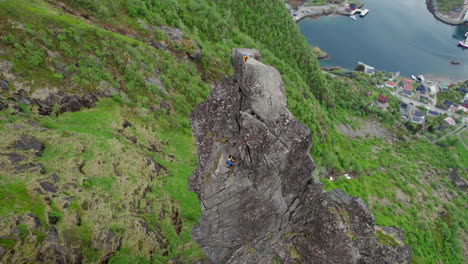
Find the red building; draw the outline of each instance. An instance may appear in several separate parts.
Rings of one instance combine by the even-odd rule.
[[[388,98],[381,94],[379,94],[378,99],[381,103],[387,103],[388,102]]]

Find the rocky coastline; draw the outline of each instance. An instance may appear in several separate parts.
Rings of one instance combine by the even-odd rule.
[[[449,25],[455,26],[464,24],[463,18],[465,13],[468,12],[468,3],[466,0],[465,2],[463,10],[458,13],[451,11],[449,12],[443,12],[439,11],[436,5],[436,0],[426,0],[426,5],[428,10],[437,20]]]
[[[338,15],[349,16],[350,14],[346,10],[348,6],[348,1],[346,0],[340,4],[330,4],[322,6],[307,6],[303,3],[302,5],[297,5],[294,9],[294,7],[291,8],[292,12],[297,15],[294,18],[296,22],[298,22],[303,19],[307,17],[317,18],[321,16]],[[360,8],[365,5],[360,2],[356,8]]]

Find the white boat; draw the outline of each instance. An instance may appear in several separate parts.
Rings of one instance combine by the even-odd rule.
[[[413,80],[417,80],[416,76],[415,75],[411,75],[411,76]]]
[[[354,20],[358,20],[357,19],[355,15],[350,15],[350,18]]]
[[[361,17],[363,17],[367,15],[369,11],[368,9],[364,9],[360,14]]]
[[[418,79],[424,82],[425,80],[424,76],[421,74],[422,75],[418,75]]]
[[[461,41],[457,44],[460,46],[466,48],[468,48],[468,32],[466,32],[465,35],[466,39],[463,41]]]

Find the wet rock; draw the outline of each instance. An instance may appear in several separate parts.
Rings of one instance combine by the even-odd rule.
[[[32,163],[26,163],[28,164],[23,164],[15,167],[15,171],[16,173],[33,172],[37,172],[41,174],[45,174],[45,169],[41,166],[43,165]]]
[[[168,264],[181,264],[183,263],[180,259],[176,258],[172,258],[168,260]]]
[[[21,135],[19,139],[14,142],[13,147],[17,149],[24,150],[31,150],[35,151],[35,155],[39,157],[41,156],[43,151],[45,147],[43,143],[33,136],[24,134],[22,135]]]
[[[77,213],[75,216],[75,223],[77,226],[81,226],[82,223],[81,218]]]
[[[45,239],[47,241],[51,243],[57,243],[59,242],[59,238],[57,230],[55,226],[51,226],[49,229],[49,231]]]
[[[150,44],[150,45],[157,49],[166,50],[167,50],[167,46],[163,45],[165,44],[157,43],[154,43]]]
[[[8,104],[2,101],[0,101],[0,111],[4,111],[4,110],[8,109]]]
[[[116,251],[120,249],[122,240],[119,236],[115,235],[113,231],[112,230],[103,228],[104,229],[99,230],[99,232],[96,232],[91,242],[91,247],[98,250],[105,252],[112,252]]]
[[[8,92],[9,87],[8,86],[8,82],[4,80],[0,80],[0,92]]]
[[[133,127],[132,126],[132,125],[129,121],[125,120],[124,119],[123,126],[122,124],[123,128]]]
[[[77,95],[70,95],[62,97],[59,102],[60,106],[60,113],[69,112],[73,112],[80,111],[81,108],[88,108],[95,107],[95,104],[98,100],[96,96],[92,94],[88,93],[86,93],[81,97]]]
[[[37,254],[36,259],[41,263],[67,264],[82,264],[83,258],[81,252],[77,249],[69,248],[62,245],[56,244],[46,244],[46,246],[42,247]]]
[[[17,164],[26,159],[26,157],[20,154],[16,153],[0,153],[1,156],[7,156],[9,160],[12,164]]]
[[[35,104],[39,106],[39,107],[38,111],[40,115],[49,115],[52,113],[54,105],[58,103],[61,97],[61,94],[63,94],[63,92],[53,93],[55,92],[49,92],[47,97],[41,98],[33,98],[32,101]]]
[[[466,189],[468,186],[467,182],[461,177],[460,176],[456,171],[457,170],[452,170],[449,176],[452,182],[457,188],[462,189]]]
[[[60,220],[58,215],[51,213],[49,213],[48,216],[49,224],[54,225],[56,225],[59,220]]]
[[[127,137],[128,140],[134,144],[138,143],[137,142],[137,138],[134,136],[131,136]]]
[[[52,184],[48,182],[40,182],[40,186],[47,192],[57,193],[55,192],[57,192],[57,188]]]
[[[171,113],[171,109],[170,104],[166,101],[164,100],[160,102],[160,106],[162,109],[166,109],[166,115],[170,115]]]
[[[156,86],[160,94],[164,96],[168,96],[169,94],[167,90],[165,88],[162,82],[159,78],[148,78],[144,80],[147,85],[151,85]]]
[[[315,166],[309,154],[311,142],[310,131],[295,118],[286,107],[286,96],[279,72],[275,69],[260,62],[260,55],[257,50],[234,49],[231,58],[235,71],[234,77],[215,87],[207,100],[196,107],[189,117],[197,146],[198,166],[189,179],[189,188],[198,194],[202,207],[202,215],[190,234],[213,263],[273,263],[275,258],[280,263],[384,263],[388,260],[399,263],[409,262],[409,248],[403,245],[393,248],[385,247],[377,243],[374,227],[374,218],[362,199],[350,196],[339,190],[325,193],[319,180],[313,177]],[[236,164],[230,168],[225,164],[229,155],[236,157]],[[250,57],[244,62],[244,56]]]
[[[32,218],[34,224],[34,228],[38,229],[38,227],[39,229],[42,225],[38,217],[35,215],[31,213],[28,213],[28,215],[31,219]]]
[[[51,180],[55,183],[59,181],[59,178],[56,173],[54,173],[50,174],[50,176]]]
[[[189,42],[192,49],[187,53],[189,57],[195,60],[200,60],[202,57],[202,53],[200,48],[196,42],[192,39],[190,38],[184,37],[183,31],[177,28],[176,28],[164,26],[159,28],[161,29],[160,30],[164,32],[169,36],[170,42],[178,46],[185,46],[183,42]]]
[[[31,102],[27,96],[24,94],[26,94],[25,90],[22,89],[14,93],[13,94],[13,99],[17,102],[21,104],[27,105],[31,104]]]

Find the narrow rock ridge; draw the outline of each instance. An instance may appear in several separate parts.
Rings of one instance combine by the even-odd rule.
[[[395,228],[394,232],[384,233],[398,242],[398,246],[379,244],[374,227],[374,218],[362,199],[349,196],[338,189],[325,193],[321,184],[313,175],[315,166],[309,154],[311,143],[310,131],[293,116],[286,107],[286,97],[280,74],[275,68],[262,64],[259,51],[248,49],[233,49],[231,60],[236,72],[233,77],[215,88],[207,100],[196,107],[190,118],[198,151],[198,167],[189,180],[189,188],[198,194],[203,211],[199,222],[191,232],[192,237],[201,247],[211,261],[215,263],[340,263],[408,263],[411,249],[401,243],[401,231]],[[230,169],[226,163],[230,153],[236,157],[236,165]],[[247,61],[242,60],[246,53],[249,57]],[[399,234],[395,239],[391,234]]]

